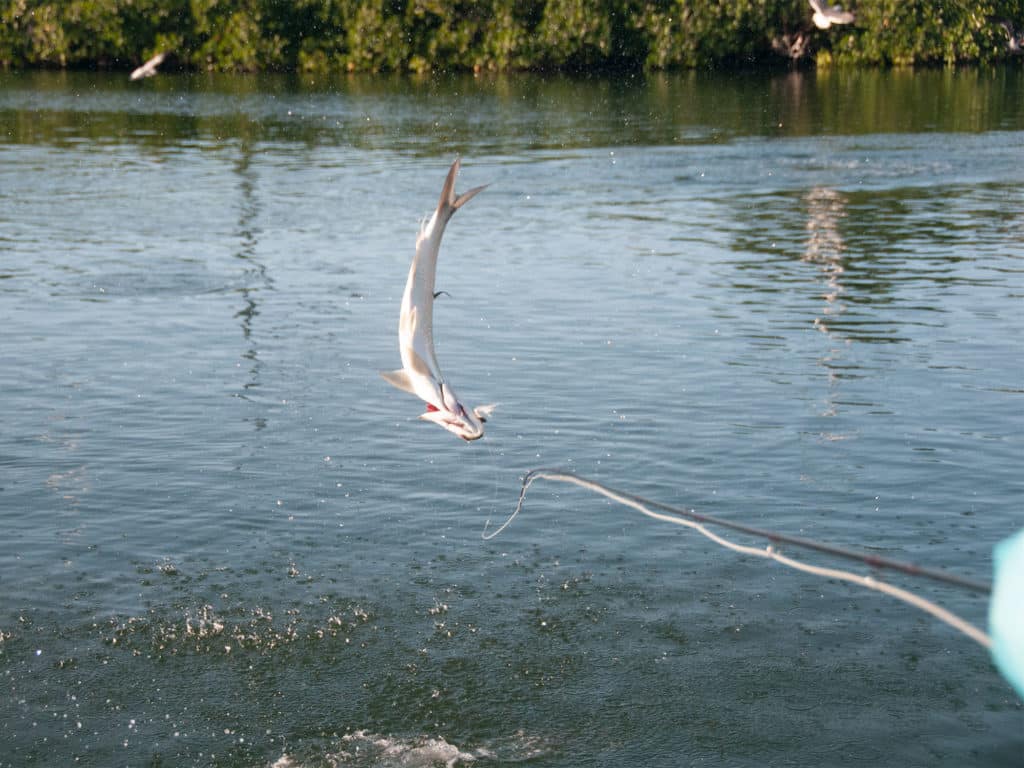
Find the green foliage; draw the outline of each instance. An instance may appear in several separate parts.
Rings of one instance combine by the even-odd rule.
[[[901,65],[995,60],[1009,56],[1002,19],[1024,27],[1024,0],[839,0],[857,15],[854,24],[822,30],[813,27],[807,0],[421,0],[30,0],[0,0],[0,65],[7,67],[130,67],[160,50],[171,51],[177,64],[194,69],[246,71],[282,69],[319,72],[340,71],[512,70],[529,68],[586,69],[613,67],[656,69],[777,60],[771,41],[804,35],[807,52],[822,66],[832,64]]]
[[[880,0],[859,7],[857,28],[836,35],[838,44],[833,47],[833,57],[836,62],[906,65],[923,62],[943,62],[947,64],[990,57],[997,51],[993,43],[996,32],[1005,36],[1002,29],[991,21],[995,13],[994,2],[978,2],[967,5],[954,0],[938,0],[908,3],[897,0]]]
[[[128,66],[158,50],[181,48],[184,40],[181,30],[189,27],[184,11],[188,0],[72,0],[68,2],[41,2],[37,0],[0,0],[0,63],[4,66],[50,66],[69,67],[92,66]]]
[[[287,64],[284,54],[285,40],[279,33],[272,17],[266,13],[263,6],[272,4],[253,0],[236,0],[232,2],[221,0],[191,0],[190,5],[192,34],[195,44],[188,57],[192,65],[210,69],[245,71],[283,69]]]
[[[805,21],[809,25],[810,11],[803,13],[796,11],[797,3],[774,0],[736,0],[727,4],[706,0],[695,2],[687,0],[672,0],[668,2],[646,2],[639,20],[650,40],[645,63],[648,68],[662,68],[678,66],[694,67],[721,61],[766,58],[770,52],[770,38],[779,30],[789,26],[788,19]]]

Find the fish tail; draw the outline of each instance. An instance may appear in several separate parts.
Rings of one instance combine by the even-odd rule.
[[[438,210],[446,219],[451,217],[454,213],[473,197],[489,185],[484,185],[476,187],[458,196],[455,190],[455,183],[460,167],[461,162],[460,158],[456,158],[449,171],[442,189]]]

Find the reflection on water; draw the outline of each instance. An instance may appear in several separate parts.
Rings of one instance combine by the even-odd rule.
[[[235,256],[246,264],[239,293],[244,305],[234,316],[241,319],[243,337],[248,346],[242,356],[248,363],[249,378],[243,385],[243,393],[259,386],[260,364],[258,346],[253,333],[254,320],[259,314],[259,305],[260,292],[273,289],[273,281],[268,273],[266,265],[258,259],[259,227],[257,223],[260,211],[255,189],[256,183],[255,171],[252,167],[252,148],[250,142],[243,140],[239,147],[239,156],[233,168],[238,177],[240,195],[237,232],[240,244]],[[255,424],[257,429],[265,428],[266,423],[263,417],[257,417]]]
[[[1019,524],[1024,271],[1021,71],[779,73],[571,79],[552,77],[346,78],[161,76],[130,90],[122,77],[83,73],[0,74],[0,377],[5,412],[0,441],[0,663],[0,764],[369,765],[385,761],[625,765],[829,763],[838,744],[869,764],[1018,765],[1021,707],[983,655],[889,602],[732,558],[568,492],[539,493],[512,527],[486,545],[479,532],[511,510],[522,473],[537,464],[562,465],[647,496],[744,522],[987,578],[991,543]],[[438,269],[445,296],[435,318],[440,355],[465,390],[503,403],[484,440],[469,446],[421,423],[376,371],[395,367],[395,318],[418,225],[455,153],[490,187],[448,232]],[[946,592],[932,597],[981,622],[984,602]]]
[[[735,248],[739,254],[756,254],[756,258],[737,261],[739,281],[734,285],[760,291],[784,290],[798,278],[786,261],[779,261],[779,254],[793,251],[801,264],[816,263],[825,282],[826,306],[812,322],[820,329],[852,341],[898,343],[912,339],[912,326],[938,327],[932,312],[944,312],[942,297],[953,289],[999,285],[997,275],[1020,257],[1011,250],[996,253],[1014,216],[1007,208],[989,206],[987,199],[1011,200],[1018,194],[1009,186],[982,185],[974,188],[941,185],[933,187],[899,187],[889,190],[843,191],[815,186],[805,193],[785,190],[753,197],[753,210],[744,210],[737,220],[752,224],[752,233],[735,226]],[[763,284],[751,285],[745,280],[754,273],[768,278]],[[761,231],[772,231],[771,239],[755,235]]]
[[[474,146],[479,153],[498,154],[527,150],[559,150],[615,145],[685,144],[745,136],[786,137],[953,131],[1011,130],[1024,123],[1024,108],[1019,97],[1024,75],[1017,67],[989,69],[787,72],[767,76],[703,73],[632,75],[623,80],[503,75],[434,75],[421,77],[341,75],[324,78],[303,75],[281,76],[166,75],[141,83],[129,83],[117,73],[0,73],[0,133],[17,143],[100,144],[127,140],[154,147],[214,141],[227,137],[354,147],[363,150],[405,151],[423,156],[447,153],[452,146]]]
[[[814,318],[814,326],[829,337],[831,343],[829,351],[820,361],[827,370],[829,394],[828,405],[822,415],[829,416],[836,414],[834,393],[841,375],[836,371],[845,367],[842,361],[842,347],[850,342],[843,335],[832,330],[832,321],[840,316],[846,307],[842,299],[845,290],[840,279],[844,273],[843,260],[845,245],[838,226],[845,214],[846,197],[830,188],[815,187],[808,192],[805,199],[808,212],[807,230],[808,238],[802,260],[817,265],[825,285],[824,304],[820,315]]]
[[[840,314],[844,309],[843,304],[838,302],[840,296],[844,291],[839,279],[843,273],[842,258],[845,247],[838,225],[840,219],[845,216],[845,197],[833,189],[814,187],[807,195],[808,220],[807,224],[808,238],[806,249],[803,256],[804,261],[819,265],[826,284],[826,292],[823,297],[827,304],[823,311],[825,316]],[[815,326],[826,334],[829,330],[827,324],[820,318],[815,320]]]

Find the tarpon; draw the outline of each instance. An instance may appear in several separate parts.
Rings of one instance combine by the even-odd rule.
[[[458,157],[453,163],[445,180],[437,208],[428,221],[422,225],[416,243],[416,250],[409,273],[401,305],[399,323],[399,346],[403,368],[381,374],[389,383],[402,390],[416,395],[426,403],[426,411],[418,418],[433,422],[467,441],[479,439],[484,433],[483,423],[489,418],[496,406],[488,405],[467,409],[443,375],[435,356],[432,325],[433,303],[440,291],[435,292],[435,277],[438,253],[445,228],[454,213],[486,186],[478,186],[458,196],[455,191],[455,182],[461,163]]]

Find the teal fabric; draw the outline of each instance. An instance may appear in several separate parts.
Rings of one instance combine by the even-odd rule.
[[[991,653],[996,667],[1015,689],[1020,696],[1024,699],[1024,529],[996,545],[994,553],[994,583],[989,609],[989,626],[992,642]]]

